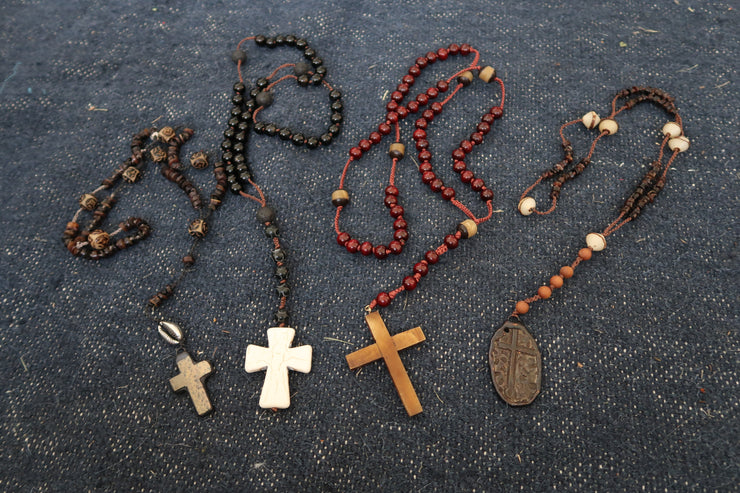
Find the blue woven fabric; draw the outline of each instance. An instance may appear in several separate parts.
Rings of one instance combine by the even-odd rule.
[[[673,2],[393,1],[177,2],[8,0],[0,5],[0,130],[5,160],[0,188],[3,247],[0,255],[1,489],[5,491],[728,491],[738,485],[738,260],[737,106],[738,11],[730,2]],[[339,138],[328,148],[312,151],[256,135],[249,149],[255,175],[276,208],[292,273],[290,307],[297,343],[314,345],[313,372],[290,374],[292,407],[277,413],[257,407],[264,374],[243,371],[246,344],[264,345],[276,304],[268,240],[254,217],[254,203],[229,195],[215,217],[196,264],[160,315],[183,326],[192,353],[217,368],[207,383],[216,412],[198,419],[187,396],[172,393],[166,380],[175,373],[173,349],[162,342],[143,310],[144,301],[175,276],[190,241],[185,228],[193,213],[184,195],[150,165],[142,182],[122,193],[108,226],[134,214],[148,219],[155,231],[145,242],[100,263],[75,258],[61,245],[60,234],[77,209],[76,197],[95,188],[127,155],[130,136],[153,123],[191,126],[196,132],[183,154],[203,149],[216,156],[236,75],[229,54],[241,38],[259,33],[304,35],[326,62],[329,81],[344,92],[346,122]],[[413,293],[399,296],[382,314],[392,334],[421,324],[428,340],[401,354],[425,411],[408,418],[382,362],[349,372],[344,355],[372,343],[362,312],[378,291],[394,289],[417,261],[464,217],[423,186],[411,159],[402,160],[397,179],[412,238],[403,254],[384,262],[347,254],[334,242],[332,194],[350,147],[378,126],[389,94],[416,57],[451,43],[471,43],[507,84],[506,112],[468,163],[496,192],[494,218],[434,267]],[[603,230],[657,153],[664,112],[643,106],[623,116],[619,133],[599,144],[591,167],[564,190],[555,214],[525,218],[515,212],[520,193],[561,156],[557,127],[592,110],[604,115],[615,92],[632,84],[659,87],[674,95],[692,145],[669,172],[666,188],[640,218],[609,238],[608,248],[578,268],[576,275],[548,301],[535,304],[525,320],[543,352],[543,392],[531,406],[511,409],[493,391],[486,355],[490,338],[510,312],[514,301],[529,296],[577,253],[587,232]],[[382,242],[391,231],[382,193],[390,162],[378,148],[350,171],[347,187],[354,199],[342,222],[353,234]],[[439,174],[451,182],[449,151],[470,134],[481,113],[499,99],[498,89],[478,83],[452,102],[430,130]],[[318,132],[327,118],[326,92],[284,86],[265,117]],[[266,75],[279,63],[297,61],[294,51],[262,51],[248,44],[247,80]],[[427,84],[460,68],[460,61],[448,61],[424,73]],[[585,128],[571,129],[577,153],[591,142]],[[461,198],[481,213],[483,205],[457,185]],[[545,204],[547,186],[534,193]],[[203,186],[210,173],[193,174]]]

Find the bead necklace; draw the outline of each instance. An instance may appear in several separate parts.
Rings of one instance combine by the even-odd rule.
[[[366,320],[376,343],[346,356],[349,366],[354,369],[381,358],[385,361],[408,415],[419,414],[423,409],[397,352],[423,341],[425,336],[419,327],[391,336],[375,308],[388,306],[397,295],[404,291],[413,291],[429,270],[429,266],[437,263],[443,254],[457,247],[460,240],[470,238],[476,234],[478,225],[492,218],[493,191],[467,167],[465,159],[490,131],[494,121],[502,116],[505,96],[504,85],[491,66],[478,66],[480,53],[468,44],[452,44],[447,48],[441,48],[416,59],[391,96],[386,106],[386,115],[375,131],[349,150],[349,156],[342,173],[339,187],[332,195],[332,203],[336,206],[335,227],[338,243],[350,253],[382,259],[401,254],[409,237],[408,226],[400,200],[400,193],[395,184],[395,175],[398,163],[404,157],[405,147],[401,140],[401,121],[413,114],[421,112],[420,118],[416,119],[412,138],[418,153],[419,170],[423,182],[435,193],[461,211],[467,218],[458,224],[455,232],[444,236],[442,244],[426,252],[424,259],[415,264],[412,273],[404,277],[400,286],[389,292],[380,292],[366,308]],[[443,182],[433,170],[429,138],[426,129],[456,93],[473,82],[476,70],[480,79],[487,83],[497,82],[501,89],[501,102],[485,113],[468,139],[463,140],[452,153],[452,169],[458,174],[461,181],[479,194],[487,209],[486,216],[478,217],[455,198],[455,190]],[[394,234],[389,244],[375,244],[353,238],[339,226],[340,214],[350,202],[349,194],[345,189],[345,181],[349,167],[389,135],[393,139],[388,152],[391,162],[388,184],[385,190],[384,204],[388,209],[393,222]],[[409,94],[414,83],[424,69],[451,56],[474,55],[472,63],[448,78],[440,80],[404,105],[404,100]],[[435,100],[449,91],[449,95],[440,101]]]
[[[618,92],[611,103],[611,114],[602,120],[593,110],[576,120],[564,124],[559,128],[565,158],[544,173],[522,194],[518,209],[524,217],[532,214],[547,215],[554,211],[564,184],[580,175],[590,164],[596,145],[601,138],[617,133],[619,126],[614,118],[620,113],[646,101],[654,103],[665,110],[674,119],[662,127],[663,138],[657,159],[651,163],[644,177],[619,210],[619,216],[600,233],[594,232],[585,235],[586,246],[580,249],[576,258],[570,265],[563,266],[556,275],[551,277],[548,284],[541,286],[533,296],[517,302],[510,318],[493,336],[489,352],[489,361],[494,385],[501,398],[511,405],[518,406],[531,403],[541,391],[541,354],[534,339],[519,318],[530,310],[530,304],[536,301],[550,298],[555,290],[561,288],[565,280],[573,277],[576,267],[583,262],[591,259],[592,253],[604,250],[606,246],[606,238],[629,222],[637,218],[647,205],[653,202],[665,185],[667,172],[677,155],[689,148],[689,140],[684,136],[682,121],[674,103],[674,98],[662,90],[649,87],[631,87]],[[598,134],[594,139],[586,156],[573,166],[573,147],[563,134],[564,129],[581,122],[588,129],[598,129]],[[550,192],[551,206],[545,211],[537,210],[535,199],[528,195],[541,181],[553,179]],[[663,160],[666,146],[672,153],[664,165]],[[619,99],[626,99],[618,109]]]
[[[243,39],[231,55],[237,66],[239,81],[234,86],[233,107],[222,145],[222,157],[231,191],[260,204],[256,214],[257,219],[265,228],[265,234],[271,241],[271,256],[276,265],[275,276],[278,280],[276,290],[279,300],[272,327],[267,330],[268,348],[249,344],[245,359],[245,371],[252,372],[267,370],[258,405],[263,408],[282,409],[289,407],[290,401],[288,369],[307,373],[311,370],[312,346],[290,347],[296,331],[288,326],[289,314],[286,307],[290,291],[286,255],[286,251],[280,242],[275,210],[268,206],[264,193],[253,179],[247,158],[246,149],[249,132],[275,137],[312,149],[330,144],[340,130],[343,106],[341,100],[341,93],[324,80],[326,70],[323,61],[304,39],[291,35],[268,37],[260,35]],[[318,136],[306,135],[278,125],[257,120],[257,115],[272,103],[274,98],[272,88],[278,84],[292,79],[302,87],[313,85],[328,88],[330,103],[330,122],[326,132]],[[243,43],[252,39],[257,46],[272,48],[283,46],[298,48],[308,62],[288,63],[280,65],[268,77],[257,79],[254,88],[248,91],[243,78],[241,70],[246,61],[246,53],[242,48]],[[249,186],[253,187],[259,196],[247,194],[244,190]],[[293,72],[277,77],[280,71],[291,68]]]
[[[183,331],[173,322],[158,320],[153,317],[154,310],[172,295],[185,274],[194,263],[197,245],[206,234],[208,229],[207,222],[211,215],[221,204],[227,188],[227,178],[223,167],[219,163],[214,166],[215,186],[206,208],[198,188],[181,172],[180,149],[195,133],[188,128],[176,130],[169,126],[161,129],[146,128],[134,136],[131,143],[131,155],[94,191],[82,195],[79,201],[80,208],[66,227],[63,236],[63,243],[73,255],[92,260],[100,260],[132,246],[147,237],[151,232],[151,227],[145,220],[138,217],[131,217],[120,223],[118,229],[109,233],[99,228],[116,202],[116,193],[120,188],[140,181],[147,158],[161,165],[161,172],[164,177],[178,186],[187,196],[198,217],[190,222],[187,230],[192,237],[192,243],[186,255],[182,257],[183,267],[178,276],[148,300],[147,307],[152,310],[151,316],[158,324],[158,332],[169,343],[177,346],[176,361],[180,373],[169,380],[173,390],[178,392],[187,390],[199,415],[206,415],[212,408],[203,380],[213,372],[212,365],[207,361],[194,362],[186,349]],[[193,168],[201,170],[209,166],[206,152],[198,151],[191,156],[190,161]],[[86,212],[92,213],[92,219],[85,229],[80,230],[79,217]],[[106,190],[110,193],[100,202],[97,196]],[[150,138],[152,143],[146,148],[146,142]]]

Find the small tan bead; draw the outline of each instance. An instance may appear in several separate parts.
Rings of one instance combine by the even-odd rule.
[[[536,207],[536,202],[534,198],[530,197],[526,197],[521,199],[518,205],[518,209],[521,214],[525,216],[531,215],[535,211]]]
[[[191,236],[198,238],[203,238],[207,233],[208,229],[207,224],[204,220],[200,219],[196,219],[191,222],[188,228],[188,231]]]
[[[458,80],[463,79],[467,80],[468,84],[472,82],[474,77],[472,72],[470,71],[465,71],[458,76]]]
[[[550,278],[550,288],[552,288],[557,289],[562,287],[564,283],[564,282],[563,278],[559,275],[555,275]]]
[[[592,250],[589,248],[583,248],[579,250],[578,255],[578,256],[581,260],[586,261],[590,260],[592,257]]]
[[[345,190],[340,189],[333,192],[331,197],[332,203],[335,207],[345,206],[349,203],[350,199],[348,192]]]
[[[598,128],[600,132],[607,132],[608,136],[617,133],[619,127],[616,121],[612,119],[604,119],[599,122]]]
[[[606,247],[606,239],[602,234],[598,233],[589,233],[586,237],[586,242],[588,247],[592,249],[592,251],[603,251]]]
[[[129,183],[134,183],[140,179],[141,173],[139,169],[133,166],[129,166],[122,174],[124,180]]]
[[[167,159],[167,155],[165,151],[161,148],[159,147],[154,147],[154,148],[150,150],[150,154],[151,158],[154,162],[162,162],[166,160]]]
[[[560,276],[566,279],[572,278],[574,274],[574,269],[570,266],[562,266],[559,272]]]
[[[101,250],[107,247],[110,242],[110,238],[109,234],[104,231],[100,230],[95,230],[90,232],[88,236],[88,241],[91,247],[96,250]]]
[[[689,148],[690,142],[688,138],[682,135],[675,138],[670,139],[668,142],[668,147],[673,151],[681,152],[685,152]]]
[[[195,153],[190,157],[190,162],[191,166],[197,169],[203,169],[207,167],[209,163],[208,162],[207,154],[203,151],[199,151]]]
[[[515,309],[516,313],[521,315],[526,314],[529,310],[529,304],[524,301],[520,301],[516,303]]]
[[[663,126],[662,131],[663,134],[671,138],[679,137],[682,133],[681,127],[675,122],[668,122]]]
[[[157,134],[160,140],[164,142],[169,142],[175,136],[175,132],[173,128],[168,126],[167,127],[163,127]]]
[[[585,127],[589,129],[594,129],[599,124],[601,120],[598,114],[594,111],[590,111],[582,117],[582,121]]]
[[[463,239],[467,239],[473,237],[477,232],[477,225],[473,219],[467,219],[462,222],[458,225],[457,230],[460,231]]]
[[[389,156],[394,159],[402,159],[405,154],[405,148],[404,144],[400,143],[401,142],[391,143],[389,150]]]
[[[81,196],[79,200],[79,205],[84,209],[90,211],[94,210],[98,204],[98,200],[94,195],[86,193]]]
[[[552,294],[552,289],[547,286],[541,286],[538,290],[538,295],[543,299],[549,299]]]
[[[489,82],[496,79],[496,72],[494,68],[490,66],[487,66],[480,70],[479,74],[479,78],[485,82]]]

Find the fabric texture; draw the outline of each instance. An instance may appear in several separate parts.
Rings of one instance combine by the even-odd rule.
[[[180,2],[8,0],[0,5],[0,127],[5,160],[1,185],[3,246],[0,256],[1,490],[17,491],[730,491],[738,485],[738,191],[738,10],[731,2],[551,1],[218,1]],[[186,395],[172,393],[167,380],[176,373],[174,349],[163,342],[142,306],[178,272],[190,241],[186,229],[193,212],[184,195],[149,165],[142,182],[125,190],[105,226],[109,229],[131,214],[146,218],[155,230],[149,239],[100,263],[72,257],[59,240],[81,194],[92,190],[128,156],[131,135],[150,125],[190,125],[195,131],[182,156],[202,149],[217,157],[236,73],[229,54],[244,36],[290,34],[303,35],[324,59],[330,82],[344,92],[345,122],[341,134],[330,147],[311,150],[255,135],[248,148],[255,175],[276,209],[291,272],[290,309],[297,345],[313,345],[313,371],[290,374],[291,408],[275,412],[257,407],[264,374],[243,371],[247,344],[265,345],[276,304],[270,245],[255,217],[255,204],[229,194],[213,220],[194,267],[158,315],[183,327],[194,359],[209,359],[216,370],[206,383],[216,412],[199,419]],[[495,192],[493,219],[433,267],[414,292],[401,295],[381,313],[391,334],[421,325],[427,340],[400,354],[425,411],[412,419],[406,415],[383,362],[350,372],[344,355],[373,342],[362,312],[378,291],[393,290],[429,248],[436,246],[465,216],[428,190],[407,155],[396,178],[412,236],[404,253],[384,262],[348,254],[336,244],[330,199],[350,147],[377,127],[389,95],[418,56],[454,42],[472,44],[507,84],[505,114],[468,162]],[[543,392],[531,406],[512,409],[494,393],[487,361],[488,342],[518,300],[531,295],[583,246],[586,233],[603,230],[656,155],[665,113],[647,104],[625,114],[618,134],[600,143],[588,170],[564,188],[557,210],[547,217],[521,217],[515,210],[522,191],[561,157],[558,126],[591,110],[604,115],[615,92],[632,85],[656,86],[674,95],[692,147],[675,161],[662,194],[639,218],[608,238],[608,248],[583,265],[550,300],[534,304],[523,320],[539,343],[543,358]],[[478,83],[452,102],[430,130],[437,171],[479,215],[484,205],[455,179],[449,154],[471,132],[483,111],[499,99],[499,88]],[[341,224],[356,236],[382,242],[391,233],[383,197],[390,160],[376,148],[349,172],[347,188],[353,196]],[[329,115],[325,90],[281,86],[266,117],[308,130],[320,131]],[[281,63],[300,61],[295,51],[258,49],[250,42],[245,77],[252,83]],[[460,60],[448,60],[424,72],[423,88],[460,68]],[[578,155],[584,155],[592,134],[575,126],[569,134]],[[211,182],[211,173],[188,171],[201,186]],[[546,203],[549,186],[533,192],[539,203]]]

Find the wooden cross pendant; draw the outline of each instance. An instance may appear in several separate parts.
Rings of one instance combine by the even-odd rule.
[[[269,348],[248,344],[245,361],[245,370],[250,373],[263,370],[267,370],[259,402],[259,407],[267,409],[273,408],[284,409],[290,407],[290,395],[288,370],[292,370],[307,373],[311,371],[312,357],[312,347],[308,345],[291,348],[291,344],[295,334],[295,329],[286,327],[272,327],[267,330]]]
[[[187,390],[198,414],[202,416],[213,410],[205,387],[204,380],[213,372],[213,368],[210,362],[204,360],[197,363],[194,363],[190,355],[184,351],[180,351],[176,357],[176,363],[180,372],[169,380],[172,389],[176,392]]]
[[[409,416],[413,416],[422,412],[422,407],[399,355],[398,351],[405,349],[424,341],[425,337],[420,327],[416,327],[391,337],[383,321],[378,312],[372,312],[366,315],[366,321],[376,343],[354,352],[346,356],[350,369],[355,369],[382,358],[385,362],[394,384]]]

